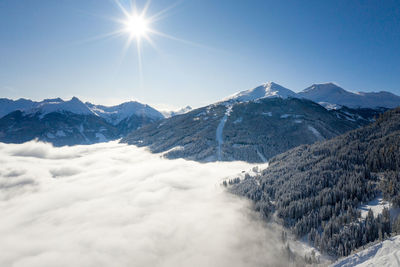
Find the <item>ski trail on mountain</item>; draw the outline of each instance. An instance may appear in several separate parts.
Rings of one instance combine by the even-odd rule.
[[[261,152],[257,149],[256,151],[261,160],[265,163],[267,162],[267,160]]]
[[[218,144],[217,147],[217,160],[220,161],[221,161],[222,158],[221,147],[223,143],[223,138],[222,133],[223,135],[223,129],[228,118],[232,110],[232,105],[228,105],[224,115],[217,127],[216,134],[216,139]]]
[[[319,141],[322,141],[326,139],[321,135],[319,131],[312,126],[310,125],[308,125],[308,128],[314,135]]]

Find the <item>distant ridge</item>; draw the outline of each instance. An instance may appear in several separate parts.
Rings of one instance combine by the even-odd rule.
[[[319,103],[322,102],[344,106],[352,108],[376,108],[381,107],[390,108],[394,108],[400,105],[400,97],[392,93],[384,91],[376,92],[363,92],[353,93],[346,90],[333,83],[325,83],[321,84],[314,84],[309,87],[298,93],[298,96],[301,97],[306,98]]]
[[[225,101],[241,102],[254,101],[265,98],[277,97],[284,98],[291,97],[308,99],[318,103],[329,109],[345,106],[352,108],[394,108],[400,106],[400,97],[392,93],[386,91],[374,92],[362,92],[354,93],[346,90],[331,82],[311,85],[302,91],[297,93],[274,82],[268,82],[252,89],[239,92],[232,95],[222,100]]]
[[[48,99],[38,102],[26,99],[13,100],[4,98],[0,99],[0,118],[14,111],[18,110],[26,114],[32,114],[39,113],[43,116],[52,112],[70,112],[75,114],[88,115],[94,115],[105,119],[112,124],[117,124],[121,121],[133,115],[142,116],[147,116],[156,119],[161,119],[165,117],[162,114],[148,105],[133,101],[125,102],[115,106],[110,106],[96,105],[89,102],[84,103],[76,97],[73,97],[69,100],[64,100],[60,98]]]
[[[0,142],[11,143],[22,143],[34,139],[49,142],[56,146],[83,144],[89,144],[117,139],[122,137],[130,132],[150,123],[163,119],[164,117],[161,113],[148,105],[133,101],[123,103],[119,105],[109,107],[100,105],[95,105],[88,102],[84,103],[75,96],[72,99],[65,101],[60,98],[48,99],[38,102],[25,99],[14,100],[6,99],[0,99]]]

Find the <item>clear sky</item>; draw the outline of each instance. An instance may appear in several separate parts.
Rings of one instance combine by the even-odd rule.
[[[151,23],[151,28],[178,39],[167,38],[153,34],[149,34],[156,48],[143,39],[141,52],[142,66],[140,73],[135,42],[123,53],[129,34],[105,38],[93,38],[120,29],[122,25],[114,19],[122,19],[124,15],[113,0],[0,0],[0,97],[41,99],[55,97],[67,98],[74,96],[100,104],[113,104],[133,99],[161,108],[191,105],[196,107],[208,104],[241,90],[249,89],[267,81],[273,81],[297,92],[314,83],[333,81],[350,91],[374,91],[385,90],[400,94],[400,1],[388,0],[381,1],[323,0],[314,1],[222,0],[152,0],[147,13],[150,16],[170,7],[160,19]],[[140,10],[147,2],[137,0],[136,4]],[[125,7],[129,7],[129,0],[119,0]]]

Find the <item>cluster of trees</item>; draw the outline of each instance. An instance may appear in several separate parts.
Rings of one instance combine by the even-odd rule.
[[[389,210],[385,208],[382,213],[374,217],[373,213],[370,209],[365,219],[361,220],[357,220],[358,217],[348,213],[338,217],[333,218],[326,223],[322,230],[322,234],[315,228],[311,229],[308,235],[308,239],[310,244],[331,255],[346,256],[356,249],[378,239],[381,241],[392,233]]]
[[[328,141],[298,147],[275,157],[270,162],[270,166],[259,175],[254,177],[248,177],[239,183],[231,185],[230,190],[234,193],[248,197],[255,202],[255,207],[266,219],[275,211],[286,227],[290,228],[297,237],[308,235],[309,240],[322,251],[337,256],[345,256],[355,249],[379,238],[383,238],[393,230],[390,224],[389,210],[385,210],[382,214],[374,216],[371,210],[365,219],[360,219],[360,212],[356,210],[359,205],[375,198],[381,194],[395,205],[400,205],[400,108],[385,113],[372,124],[345,134]],[[400,231],[400,220],[398,225]]]
[[[222,185],[226,187],[228,187],[229,184],[229,186],[231,185],[240,183],[240,178],[238,177],[235,178],[226,180],[223,181]]]

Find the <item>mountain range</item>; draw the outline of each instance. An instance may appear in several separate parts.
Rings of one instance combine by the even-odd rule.
[[[279,97],[284,98],[291,97],[308,99],[327,107],[333,107],[344,106],[352,108],[378,108],[382,107],[387,108],[394,108],[400,105],[400,97],[389,92],[384,91],[378,92],[361,92],[355,93],[347,91],[333,83],[314,84],[300,92],[296,93],[293,91],[273,82],[269,82],[255,88],[237,93],[223,100],[226,101],[235,101],[237,102],[252,101],[259,99],[271,97]]]
[[[273,82],[269,82],[255,88],[237,93],[211,105],[197,109],[187,113],[147,125],[129,134],[122,142],[139,146],[148,146],[154,153],[162,153],[169,158],[184,158],[201,161],[232,160],[240,160],[252,162],[263,162],[276,155],[301,144],[310,144],[330,138],[372,122],[377,116],[388,108],[378,108],[378,101],[375,108],[349,108],[336,103],[329,103],[330,108],[326,108],[288,89]],[[325,90],[325,85],[320,85],[318,90]],[[326,97],[325,106],[330,99]],[[344,90],[336,86],[336,90]]]
[[[201,161],[228,160],[265,161],[277,154],[301,144],[308,144],[327,139],[370,122],[379,114],[390,108],[400,105],[400,97],[387,92],[371,93],[351,93],[332,83],[315,84],[298,93],[272,82],[268,82],[253,89],[239,92],[216,103],[194,110],[189,106],[176,111],[160,112],[148,105],[133,101],[114,106],[96,105],[88,102],[84,103],[75,97],[67,101],[58,98],[42,100],[38,102],[26,99],[13,100],[0,98],[0,142],[21,143],[35,138],[58,145],[87,144],[122,138],[124,142],[141,146],[148,145],[153,152],[164,152],[167,157],[182,157]]]
[[[4,99],[0,99],[0,141],[8,143],[22,143],[36,138],[43,141],[50,142],[58,146],[80,144],[88,144],[116,139],[126,135],[128,133],[144,125],[165,118],[162,114],[153,108],[135,101],[126,102],[116,106],[109,106],[95,105],[88,102],[84,103],[74,96],[71,100],[65,101],[59,98],[51,99],[46,99],[40,102],[24,99],[15,100]]]

